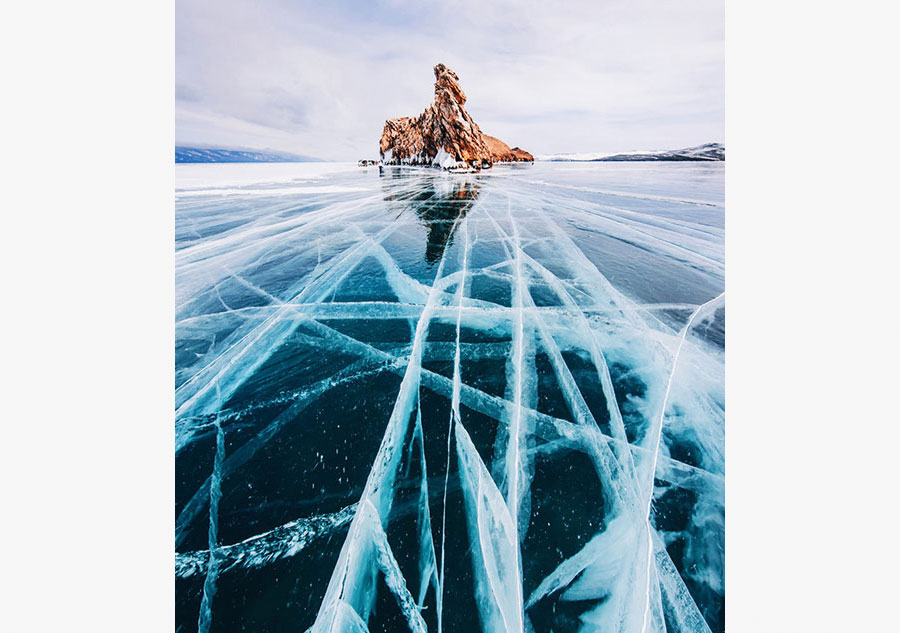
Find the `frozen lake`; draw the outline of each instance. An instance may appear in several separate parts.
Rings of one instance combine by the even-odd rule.
[[[176,166],[176,624],[179,631],[535,631],[722,631],[724,627],[724,163],[538,163],[531,166],[499,166],[483,174],[451,174],[424,168],[359,168],[352,164],[201,164]]]

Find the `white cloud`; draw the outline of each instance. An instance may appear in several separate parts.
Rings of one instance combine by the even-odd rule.
[[[176,106],[176,141],[280,149],[330,159],[354,159],[375,154],[384,118],[420,113],[432,99],[432,65],[443,61],[458,73],[469,100],[467,108],[485,131],[536,153],[672,148],[724,138],[724,0],[625,0],[555,3],[521,1],[445,0],[441,2],[266,1],[252,5],[235,0],[179,0],[177,9]]]

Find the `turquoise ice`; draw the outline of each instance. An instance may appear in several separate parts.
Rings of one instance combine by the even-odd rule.
[[[475,174],[450,174],[434,169],[321,164],[187,165],[176,167],[176,619],[180,630],[395,631],[723,631],[724,616],[724,163],[539,163]]]

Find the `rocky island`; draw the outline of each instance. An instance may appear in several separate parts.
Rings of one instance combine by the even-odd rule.
[[[487,169],[496,163],[517,162],[533,162],[534,158],[530,153],[517,147],[511,148],[501,140],[483,133],[464,107],[466,96],[459,84],[459,77],[444,64],[440,63],[433,68],[436,77],[434,102],[421,114],[416,117],[404,117],[386,120],[380,143],[380,153],[383,164],[426,165],[440,166],[446,169]]]

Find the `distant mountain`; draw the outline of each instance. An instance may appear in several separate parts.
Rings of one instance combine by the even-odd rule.
[[[609,162],[632,161],[725,161],[725,146],[720,143],[708,143],[703,145],[683,149],[640,152],[631,152],[616,154],[564,154],[542,155],[537,156],[537,160],[556,162]]]
[[[213,148],[205,148],[181,146],[175,146],[175,163],[247,163],[270,162],[320,162],[319,159],[283,152]]]

